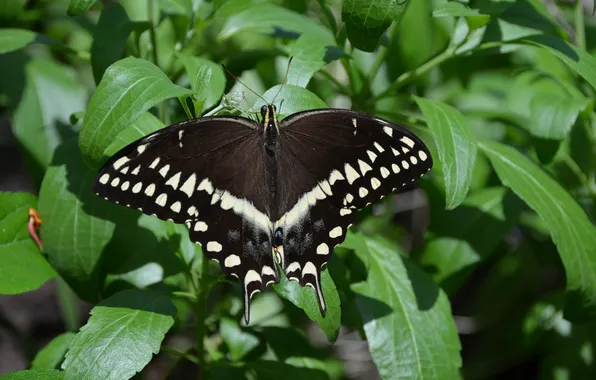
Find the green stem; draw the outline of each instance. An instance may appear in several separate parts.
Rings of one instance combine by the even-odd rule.
[[[57,290],[58,302],[60,310],[60,313],[64,321],[66,329],[69,331],[75,332],[79,329],[80,325],[78,310],[76,302],[77,298],[74,293],[62,278],[58,278],[57,283]]]
[[[334,36],[335,37],[337,38],[338,31],[337,28],[337,22],[333,14],[327,5],[325,1],[326,0],[318,0],[319,5],[329,25]]]
[[[196,364],[198,364],[198,360],[195,356],[182,352],[170,347],[166,346],[162,346],[161,349],[162,351],[170,354],[180,358],[185,359]]]
[[[585,50],[586,48],[585,28],[584,23],[584,18],[583,5],[581,0],[576,0],[575,9],[575,25],[576,43],[579,48]]]
[[[338,81],[333,75],[328,72],[324,70],[322,70],[317,72],[317,74],[323,76],[328,80],[334,84],[341,93],[347,96],[352,96],[351,90],[347,87]]]
[[[373,82],[381,66],[384,61],[389,48],[384,46],[379,47],[379,51],[374,60],[368,75],[367,77],[367,81],[369,85]],[[389,43],[390,45],[397,35],[398,29],[397,24],[393,23],[389,30],[388,37]]]
[[[413,79],[422,75],[449,59],[455,56],[455,51],[453,48],[449,48],[431,59],[417,68],[404,73],[397,78],[387,90],[376,96],[371,101],[373,103],[380,99],[388,97],[394,94],[399,89]]]
[[[582,171],[576,162],[568,155],[566,154],[561,156],[562,161],[565,163],[572,173],[574,173],[579,180],[586,189],[591,197],[596,197],[596,187],[588,178]]]
[[[154,64],[159,67],[158,56],[157,51],[156,30],[154,8],[154,0],[147,0],[148,4],[148,11],[150,26],[149,31],[150,35],[151,51],[151,57]],[[166,106],[165,102],[161,102],[157,108],[158,112],[158,118],[165,124],[167,124]]]

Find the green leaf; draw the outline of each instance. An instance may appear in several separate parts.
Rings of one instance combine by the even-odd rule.
[[[209,60],[180,53],[176,55],[184,66],[187,73],[191,88],[194,92],[193,97],[196,102],[203,103],[201,108],[197,113],[197,117],[203,109],[208,109],[218,104],[224,92],[226,81],[226,76],[221,66]]]
[[[106,149],[121,130],[131,124],[142,114],[156,104],[169,98],[188,95],[190,90],[174,85],[160,69],[148,61],[140,59],[129,57],[112,64],[105,73],[97,89],[91,99],[85,115],[79,140],[79,147],[86,162],[93,168],[97,168],[104,157]]]
[[[88,169],[83,163],[77,148],[76,139],[72,139],[59,146],[42,182],[39,197],[39,212],[42,219],[41,235],[49,261],[62,277],[81,298],[90,302],[96,301],[101,288],[99,262],[103,250],[111,238],[115,225],[111,219],[120,212],[118,207],[97,197],[91,190],[96,174]]]
[[[36,355],[31,365],[31,369],[55,369],[60,365],[76,334],[72,332],[67,332],[57,336],[51,341],[41,350]]]
[[[10,1],[4,1],[0,2],[0,19],[5,20],[13,20],[18,18],[22,14],[27,4],[28,0],[14,0]]]
[[[280,120],[287,115],[310,109],[326,108],[328,106],[319,97],[310,91],[304,88],[291,85],[277,85],[266,91],[263,97],[267,102],[276,105]],[[260,99],[256,101],[254,108],[258,109],[266,103]]]
[[[435,7],[432,13],[432,17],[440,17],[453,16],[457,17],[470,16],[477,16],[480,14],[479,10],[470,8],[464,4],[456,1],[450,1],[439,5]]]
[[[404,260],[393,245],[379,238],[362,237],[364,244],[354,251],[367,267],[368,275],[366,282],[353,284],[352,288],[356,294],[356,303],[364,324],[364,329],[372,357],[382,378],[387,379],[422,378],[427,379],[459,379],[459,369],[461,365],[460,353],[461,348],[448,299],[442,290],[437,287],[429,276],[413,265]]]
[[[247,354],[259,345],[259,339],[254,335],[242,329],[238,323],[228,318],[222,318],[220,324],[220,330],[221,338],[228,347],[230,359],[235,362],[240,360]]]
[[[153,292],[134,290],[125,290],[103,301],[92,309],[90,319],[73,340],[62,367],[65,371],[66,379],[128,379],[145,367],[154,354],[158,353],[164,336],[174,323],[175,307],[166,295]]]
[[[539,46],[545,49],[559,58],[573,70],[577,72],[581,76],[596,90],[596,58],[584,50],[576,47],[557,37],[546,35],[540,35],[524,38],[521,42]]]
[[[113,2],[108,5],[101,13],[93,34],[93,40],[90,51],[91,55],[91,64],[96,84],[100,82],[104,73],[108,67],[122,57],[130,33],[134,30],[134,23],[131,22],[123,7],[119,3]]]
[[[531,113],[528,128],[533,135],[540,138],[562,140],[566,137],[575,123],[580,113],[586,110],[590,105],[593,107],[594,101],[586,98],[578,98],[565,93],[562,91],[558,93],[544,93],[536,94],[532,99],[530,106]]]
[[[227,39],[237,34],[252,33],[265,34],[273,36],[283,36],[289,33],[308,34],[317,36],[325,41],[333,38],[329,30],[325,28],[318,23],[300,14],[269,3],[259,3],[232,14],[228,17],[219,35],[219,39]]]
[[[106,150],[106,156],[112,156],[120,150],[133,142],[158,130],[164,128],[164,124],[159,119],[149,112],[147,112],[142,114],[130,125],[124,128],[116,137]]]
[[[28,30],[20,29],[0,29],[0,54],[20,49],[34,42],[37,36],[36,33]]]
[[[405,10],[409,0],[342,0],[342,18],[346,25],[348,39],[349,39],[353,46],[361,50],[371,52],[375,50],[378,44],[379,39],[385,30],[390,26],[392,22],[399,22]]]
[[[37,289],[56,274],[42,255],[28,232],[29,208],[36,208],[36,197],[26,193],[16,193],[0,192],[0,294],[17,294]]]
[[[430,228],[436,237],[425,244],[422,263],[433,268],[433,277],[447,293],[451,293],[459,288],[477,263],[487,258],[503,240],[508,232],[518,223],[520,213],[523,209],[523,202],[504,187],[482,189],[470,195],[457,209],[451,211],[441,210],[431,217],[432,222]]]
[[[290,281],[282,274],[279,284],[273,285],[274,290],[282,297],[288,300],[298,307],[302,309],[310,319],[317,323],[326,335],[330,343],[335,341],[338,336],[341,323],[341,311],[339,294],[333,281],[326,267],[321,273],[321,285],[323,293],[327,306],[325,317],[321,315],[315,291],[309,287],[303,287],[295,281]]]
[[[56,370],[45,370],[34,369],[30,370],[24,370],[16,372],[10,373],[0,377],[0,379],[5,380],[62,380],[64,377],[64,372]]]
[[[596,228],[592,225],[584,212],[572,197],[554,180],[528,159],[513,148],[494,142],[482,142],[479,146],[489,158],[503,184],[511,189],[535,211],[539,214],[550,230],[551,236],[559,251],[567,276],[567,292],[581,292],[588,305],[596,305]]]
[[[307,34],[300,36],[290,50],[290,54],[293,58],[287,80],[287,84],[294,85],[301,87],[306,87],[313,75],[323,67],[330,62],[341,58],[344,54],[342,50],[337,47],[332,39],[325,41],[318,36]]]
[[[429,128],[433,133],[436,143],[445,181],[446,203],[446,209],[452,209],[458,206],[466,197],[472,178],[472,172],[475,163],[477,150],[476,142],[471,127],[465,117],[456,109],[444,103],[427,99],[415,97],[417,103],[424,115]]]
[[[26,82],[22,97],[14,116],[12,128],[15,135],[19,141],[40,167],[45,168],[49,164],[55,149],[62,142],[76,135],[75,129],[69,122],[70,115],[85,108],[86,90],[78,82],[74,71],[53,61],[43,58],[34,58],[25,65],[25,74]]]
[[[98,0],[70,0],[70,2],[67,13],[71,16],[76,16],[85,12],[94,5],[94,3]]]

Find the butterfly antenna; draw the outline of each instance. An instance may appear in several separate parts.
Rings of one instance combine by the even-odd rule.
[[[293,59],[293,55],[289,60],[288,62],[287,69],[285,74],[283,83],[277,93],[273,99],[272,104],[276,101],[275,100],[277,97],[281,92],[283,88],[287,83],[288,74],[289,74],[290,65]],[[281,109],[281,106],[280,107]]]
[[[267,104],[269,104],[264,98],[249,87],[242,82],[225,67],[226,66],[222,64],[222,66],[224,69],[232,78],[243,86],[262,100]]]

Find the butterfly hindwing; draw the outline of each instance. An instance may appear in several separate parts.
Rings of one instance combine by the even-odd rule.
[[[405,129],[374,117],[354,111],[324,109],[308,111],[292,115],[281,122],[276,154],[279,177],[277,189],[276,218],[275,228],[281,230],[283,235],[284,269],[288,277],[314,287],[318,294],[321,311],[325,309],[324,299],[315,278],[320,279],[321,267],[327,263],[334,247],[343,241],[348,227],[353,222],[355,209],[360,209],[422,176],[433,166],[429,151],[421,140]]]
[[[245,118],[202,118],[164,128],[129,145],[117,153],[106,163],[97,177],[94,190],[100,196],[106,199],[163,219],[187,225],[191,240],[201,244],[205,255],[209,258],[217,260],[226,274],[238,277],[242,284],[245,297],[245,312],[248,319],[250,297],[269,283],[279,281],[279,274],[271,255],[272,223],[269,217],[271,204],[267,163],[259,139],[255,137],[257,124]]]

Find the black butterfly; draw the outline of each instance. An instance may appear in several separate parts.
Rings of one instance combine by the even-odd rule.
[[[318,109],[296,113],[278,123],[275,105],[266,105],[261,108],[262,121],[258,123],[244,117],[205,117],[176,124],[155,132],[123,148],[107,162],[97,177],[93,191],[106,199],[176,223],[186,223],[192,241],[201,244],[206,257],[219,262],[225,273],[240,279],[244,291],[245,318],[248,324],[251,296],[268,285],[279,281],[280,273],[274,259],[284,270],[288,278],[315,289],[322,315],[327,310],[321,287],[321,269],[329,260],[334,248],[342,242],[355,216],[354,211],[360,209],[422,176],[433,166],[429,150],[417,136],[403,128],[386,121],[363,113],[341,109]]]

